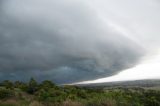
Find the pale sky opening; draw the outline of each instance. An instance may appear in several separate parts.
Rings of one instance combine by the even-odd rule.
[[[100,83],[111,82],[128,81],[141,80],[156,79],[160,79],[160,51],[156,52],[158,53],[151,54],[148,56],[144,56],[146,57],[142,58],[141,62],[137,65],[135,67],[124,70],[123,70],[119,73],[115,75],[108,77],[98,79],[94,80],[87,81],[75,83],[72,84],[85,84]]]

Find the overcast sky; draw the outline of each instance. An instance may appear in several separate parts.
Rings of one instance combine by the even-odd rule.
[[[0,3],[0,80],[8,79],[15,80],[27,80],[31,77],[35,77],[39,81],[47,79],[55,81],[57,83],[69,83],[97,79],[114,75],[124,70],[136,67],[142,63],[144,57],[146,58],[158,53],[160,43],[160,30],[159,32],[160,24],[160,4],[159,0],[135,0],[133,1],[125,0],[59,0],[1,0]]]

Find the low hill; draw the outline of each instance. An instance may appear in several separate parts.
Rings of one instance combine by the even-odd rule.
[[[156,80],[152,79],[154,80],[140,80],[130,81],[126,81],[112,82],[100,83],[86,84],[78,84],[77,86],[92,87],[96,87],[100,88],[107,87],[137,87],[150,88],[155,87],[160,88],[160,80]]]

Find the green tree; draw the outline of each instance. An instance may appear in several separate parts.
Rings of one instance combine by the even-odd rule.
[[[33,94],[37,91],[38,88],[38,84],[34,78],[31,78],[28,84],[28,93]]]
[[[20,81],[15,81],[14,84],[15,89],[16,88],[20,88],[22,84]]]
[[[56,84],[52,83],[52,81],[47,80],[43,81],[40,85],[40,89],[48,90],[49,89],[55,87],[55,85]]]
[[[2,82],[2,85],[7,89],[14,89],[14,86],[12,82],[8,80],[6,80]]]

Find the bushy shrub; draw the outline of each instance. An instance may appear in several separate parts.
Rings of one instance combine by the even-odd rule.
[[[43,89],[47,90],[51,88],[55,88],[56,87],[54,83],[52,81],[47,80],[43,81],[39,86],[39,89]]]
[[[64,101],[66,97],[66,93],[60,90],[57,90],[53,88],[51,88],[46,91],[45,89],[41,89],[35,93],[36,97],[39,101],[48,102],[60,102]]]
[[[14,86],[12,82],[8,80],[6,80],[2,82],[2,85],[7,89],[14,89]]]
[[[154,90],[146,90],[142,88],[111,88],[107,89],[95,88],[88,88],[73,86],[67,86],[61,87],[56,85],[50,81],[46,80],[39,84],[32,77],[31,80],[27,83],[16,81],[13,86],[12,82],[7,80],[0,84],[0,99],[7,100],[8,98],[11,99],[10,97],[15,97],[16,102],[17,100],[21,101],[18,103],[23,104],[28,104],[24,106],[32,105],[31,106],[37,105],[52,106],[160,106],[160,91]],[[37,101],[39,102],[34,102]]]
[[[13,97],[14,96],[14,92],[12,90],[4,88],[0,88],[0,99],[5,99],[6,98]]]

